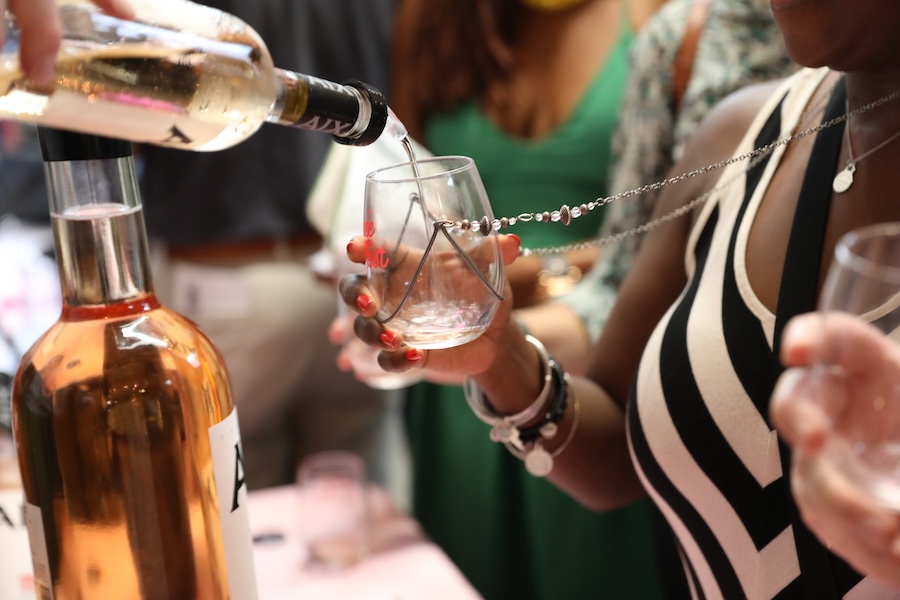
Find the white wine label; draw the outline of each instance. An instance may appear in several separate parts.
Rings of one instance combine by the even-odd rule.
[[[29,548],[28,530],[25,523],[23,494],[21,490],[0,490],[0,597],[4,600],[34,600],[35,596]]]
[[[33,571],[34,588],[38,592],[37,597],[41,600],[53,600],[52,578],[50,569],[41,509],[37,506],[25,503],[25,518],[30,546]]]
[[[237,413],[236,408],[229,416],[209,429],[209,434],[222,530],[230,596],[230,600],[257,600],[257,589],[249,520],[247,488],[245,481]]]

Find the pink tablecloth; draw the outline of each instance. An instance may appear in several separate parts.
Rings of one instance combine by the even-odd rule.
[[[252,534],[258,541],[253,546],[260,600],[478,600],[480,596],[438,547],[424,538],[416,522],[393,507],[385,493],[379,489],[372,489],[372,502],[374,518],[372,555],[358,564],[338,572],[314,572],[304,568],[305,551],[297,535],[296,492],[291,486],[257,491],[250,494],[250,521]]]

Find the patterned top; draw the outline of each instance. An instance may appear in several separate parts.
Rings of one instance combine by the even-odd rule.
[[[830,574],[801,573],[788,486],[784,477],[777,435],[766,420],[768,400],[775,378],[773,351],[776,317],[754,294],[747,275],[745,256],[747,241],[759,205],[785,150],[784,144],[749,174],[744,163],[735,163],[723,171],[720,181],[728,183],[709,200],[692,231],[684,261],[688,282],[679,299],[658,324],[645,349],[628,409],[629,444],[641,480],[676,535],[694,598],[760,599],[805,599],[806,578],[833,586],[834,596],[847,600],[900,599],[900,590],[889,591],[870,578],[862,579],[836,558],[825,555]],[[734,155],[739,155],[771,142],[792,130],[827,69],[802,71],[785,84],[762,111]],[[831,104],[843,114],[843,88]],[[809,169],[819,169],[823,163],[814,152]]]
[[[679,48],[673,41],[683,37],[692,0],[669,0],[635,37],[631,54],[631,76],[625,91],[619,123],[613,142],[614,163],[612,167],[610,193],[617,193],[662,180],[680,156],[684,146],[710,108],[728,93],[750,84],[780,78],[795,71],[796,67],[786,56],[781,35],[772,18],[768,0],[714,0],[709,10],[708,19],[699,39],[690,80],[677,115],[672,115],[672,65]],[[573,309],[585,323],[592,339],[596,339],[606,320],[621,282],[633,262],[642,237],[631,236],[618,243],[604,246],[600,260],[569,294],[559,299]],[[657,197],[657,193],[647,193],[608,206],[600,234],[607,235],[624,231],[649,221]]]

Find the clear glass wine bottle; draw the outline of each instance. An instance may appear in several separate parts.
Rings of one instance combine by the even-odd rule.
[[[0,119],[13,119],[143,143],[200,151],[219,150],[237,144],[252,135],[265,122],[324,132],[344,144],[365,145],[376,140],[389,122],[389,110],[381,93],[363,82],[336,83],[275,67],[265,43],[253,29],[233,15],[185,0],[130,0],[136,15],[133,22],[110,17],[85,0],[57,0],[63,23],[63,42],[58,54],[55,90],[35,90],[23,76],[18,59],[18,36],[14,21],[8,16],[9,41],[0,52]]]
[[[129,142],[40,128],[63,301],[60,319],[26,352],[13,381],[12,416],[36,583],[40,598],[110,600],[240,600],[257,598],[238,425],[225,366],[213,345],[190,321],[161,305],[153,293],[145,228]]]

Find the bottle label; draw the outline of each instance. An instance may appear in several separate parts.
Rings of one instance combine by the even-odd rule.
[[[298,74],[306,85],[308,98],[306,109],[302,116],[295,122],[296,126],[309,130],[333,135],[344,138],[350,136],[355,128],[360,110],[360,101],[353,88],[334,82],[306,75]]]
[[[247,487],[245,481],[237,414],[235,408],[228,417],[209,429],[209,434],[222,530],[230,596],[230,600],[256,600],[257,596],[256,579],[249,519]]]
[[[126,95],[114,98],[104,104],[104,109],[99,112],[92,108],[92,102],[85,98],[67,95],[66,100],[50,100],[40,119],[40,125],[70,129],[75,122],[81,130],[119,138],[188,150],[204,148],[222,134],[225,127],[220,124],[204,122],[182,114],[174,107],[167,107],[161,103],[154,105],[149,100],[141,100],[140,104],[128,103]]]
[[[52,581],[41,509],[37,506],[26,502],[24,512],[31,552],[34,587],[40,600],[54,600]]]
[[[25,522],[24,499],[22,490],[0,490],[0,598],[7,600],[34,600],[35,596],[29,550],[28,530]]]

